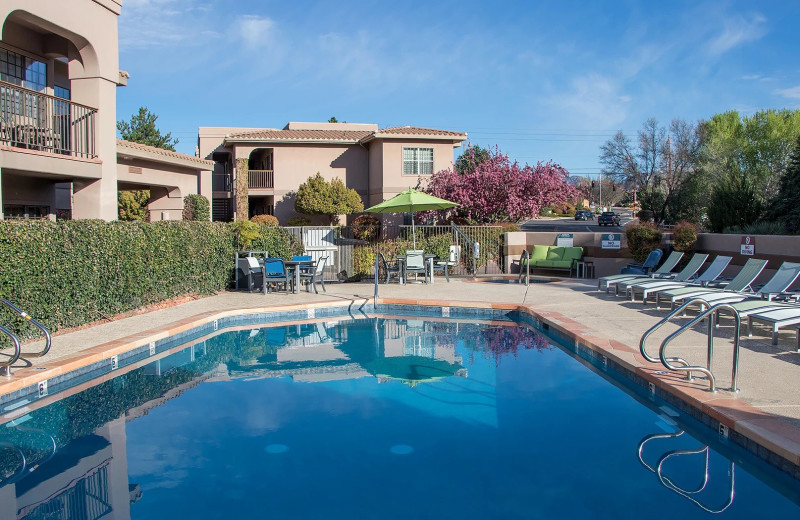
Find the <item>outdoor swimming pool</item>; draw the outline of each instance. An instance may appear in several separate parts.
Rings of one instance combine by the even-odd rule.
[[[518,518],[705,518],[718,509],[725,518],[795,518],[800,513],[798,484],[661,401],[614,380],[610,371],[581,360],[540,333],[514,323],[403,317],[395,318],[353,318],[266,326],[240,325],[172,346],[155,362],[145,358],[103,381],[37,409],[22,402],[5,406],[0,431],[0,518],[99,518],[109,513],[115,518]]]

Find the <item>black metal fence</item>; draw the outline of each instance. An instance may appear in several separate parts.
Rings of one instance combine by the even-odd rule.
[[[501,226],[460,226],[458,231],[450,226],[393,226],[382,225],[378,226],[307,226],[286,228],[304,247],[307,254],[316,260],[322,257],[328,257],[325,279],[344,281],[370,275],[373,270],[375,255],[381,251],[388,260],[413,248],[437,255],[438,259],[456,262],[449,272],[454,275],[483,274],[497,274],[503,272],[503,232]]]

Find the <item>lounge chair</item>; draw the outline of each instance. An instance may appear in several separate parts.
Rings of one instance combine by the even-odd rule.
[[[783,327],[800,324],[800,306],[796,305],[784,305],[783,308],[762,309],[758,312],[748,314],[748,336],[752,336],[752,321],[754,320],[769,323],[772,328],[772,345],[778,345],[778,330]],[[798,343],[796,348],[800,353],[800,329],[798,329],[797,336]]]
[[[406,253],[406,257],[403,278],[407,281],[408,274],[412,273],[416,275],[420,273],[424,274],[425,283],[428,283],[428,271],[425,265],[424,254],[423,250],[408,250]]]
[[[634,299],[633,291],[637,290],[642,292],[642,303],[646,305],[649,295],[661,291],[686,287],[702,288],[715,281],[722,273],[732,259],[732,257],[726,256],[717,256],[701,275],[689,281],[682,283],[676,279],[675,281],[663,281],[655,280],[634,285],[629,288],[632,292],[630,300]]]
[[[657,250],[651,251],[644,263],[632,263],[622,269],[622,273],[620,274],[602,277],[598,279],[598,290],[600,290],[602,282],[606,282],[606,292],[608,292],[608,282],[618,280],[632,279],[635,277],[648,274],[659,262],[663,254],[662,250],[658,249]],[[624,273],[628,268],[640,270],[636,273]]]
[[[707,287],[689,287],[673,288],[655,291],[656,297],[656,309],[660,308],[659,306],[661,299],[669,299],[672,309],[678,303],[694,296],[717,290],[728,290],[734,292],[740,292],[748,290],[767,264],[767,260],[757,259],[749,259],[735,277],[727,282],[720,282],[713,287],[709,283]]]
[[[266,258],[264,266],[264,294],[268,294],[270,284],[284,284],[286,292],[288,295],[293,278],[286,268],[283,259],[279,258]]]
[[[606,292],[608,292],[608,282],[611,281],[631,279],[638,276],[642,276],[649,273],[659,262],[663,253],[659,248],[658,250],[651,251],[644,263],[631,263],[621,270],[621,274],[605,276],[598,279],[598,290],[600,290],[602,282],[606,282]],[[630,272],[626,273],[625,271],[632,267],[633,266],[642,271],[636,273]]]
[[[309,271],[305,272],[301,271],[299,275],[301,281],[310,282],[310,284],[313,288],[315,293],[318,293],[316,286],[317,281],[321,283],[324,292],[326,292],[324,281],[324,269],[328,259],[328,257],[320,257],[315,264],[313,271]],[[305,290],[309,291],[308,284]]]
[[[617,296],[619,287],[618,284],[622,282],[629,282],[638,279],[639,283],[653,279],[672,279],[677,273],[672,272],[683,256],[682,252],[673,251],[659,268],[648,276],[636,276],[633,278],[609,280],[607,282],[606,292],[608,292],[609,286],[615,286],[615,294]],[[626,275],[618,275],[621,276],[628,276]]]
[[[647,293],[656,289],[670,287],[681,286],[693,279],[702,266],[706,261],[709,255],[707,254],[695,253],[684,268],[670,280],[656,280],[650,279],[646,281],[638,281],[634,280],[618,283],[617,288],[623,288],[630,297],[631,301],[635,300],[636,291],[643,292],[643,301],[646,301]]]
[[[702,293],[685,299],[689,302],[694,302],[700,305],[701,309],[717,304],[724,303],[734,303],[756,298],[770,302],[777,296],[783,293],[800,277],[800,263],[784,262],[779,268],[769,281],[753,293],[734,292],[729,290],[724,290]]]

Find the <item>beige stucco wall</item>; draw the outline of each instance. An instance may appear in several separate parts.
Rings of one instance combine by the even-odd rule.
[[[252,151],[267,146],[273,149],[275,217],[283,224],[290,218],[299,214],[294,211],[294,199],[292,195],[302,183],[319,172],[327,181],[337,177],[343,181],[347,187],[357,191],[366,205],[368,196],[369,160],[367,148],[357,145],[335,145],[317,144],[313,145],[293,144],[273,144],[263,146],[235,146],[233,158],[248,157]]]
[[[118,183],[120,189],[151,189],[151,201],[149,205],[151,221],[162,220],[182,220],[183,199],[186,195],[200,193],[198,190],[201,184],[200,172],[197,170],[137,159],[127,159],[119,158],[117,168]],[[132,173],[130,167],[141,168],[141,173]],[[210,200],[210,186],[209,191],[203,194]]]
[[[73,218],[98,218],[113,220],[117,217],[116,176],[116,89],[119,76],[117,19],[122,3],[114,0],[71,0],[67,9],[63,0],[0,0],[0,19],[3,27],[2,38],[5,45],[24,53],[31,54],[48,64],[48,85],[51,92],[55,79],[53,57],[62,56],[69,58],[69,74],[72,101],[98,109],[95,121],[96,150],[101,178],[92,179],[93,175],[84,175],[74,183]],[[43,167],[33,164],[42,160],[32,157],[17,157],[15,167],[20,171],[35,172]],[[72,167],[77,165],[64,158],[55,158]],[[1,158],[4,162],[9,153],[3,150]],[[68,180],[68,175],[60,173],[61,180]],[[7,165],[0,163],[4,171]]]
[[[433,173],[453,167],[454,148],[451,141],[444,142],[417,140],[391,140],[377,139],[369,143],[370,148],[380,145],[382,156],[382,200],[386,200],[406,189],[413,188],[417,185],[418,180],[422,181],[424,187],[431,176],[403,175],[402,149],[406,147],[434,148],[434,162]]]

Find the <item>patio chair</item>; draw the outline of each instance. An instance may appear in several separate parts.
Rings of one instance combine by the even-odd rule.
[[[264,294],[268,294],[270,284],[274,284],[276,285],[283,284],[285,287],[286,294],[289,294],[290,286],[292,283],[292,275],[286,269],[283,259],[279,258],[266,258],[264,266]]]
[[[752,336],[752,321],[754,320],[769,323],[772,328],[772,345],[778,345],[778,332],[780,328],[800,324],[800,306],[796,305],[783,305],[783,308],[762,308],[757,312],[748,314],[748,336]],[[800,352],[800,329],[797,330],[797,351]]]
[[[711,282],[705,287],[688,287],[664,289],[655,291],[656,297],[656,308],[660,308],[659,304],[662,298],[669,298],[671,303],[671,308],[674,308],[675,304],[685,299],[711,291],[724,289],[734,292],[741,292],[747,290],[764,269],[767,264],[767,260],[757,259],[749,259],[735,277],[729,281],[725,282],[716,282],[713,287]]]
[[[386,260],[385,256],[380,252],[378,253],[379,259],[379,277],[386,285],[393,276],[399,280],[401,275],[400,271],[401,269],[399,263],[395,260],[391,262]]]
[[[451,245],[449,248],[449,256],[447,260],[434,262],[433,267],[434,272],[439,271],[443,271],[446,279],[449,283],[449,267],[454,267],[458,265],[460,261],[461,248],[457,245]]]
[[[422,273],[426,284],[428,281],[428,271],[425,265],[424,255],[424,251],[420,250],[407,250],[404,272],[404,278],[407,282],[408,274],[412,273],[415,275]]]
[[[646,301],[647,293],[660,288],[682,286],[687,282],[694,278],[696,274],[708,258],[708,254],[695,253],[684,268],[670,280],[657,280],[651,279],[647,281],[636,281],[636,280],[621,282],[617,285],[618,288],[622,287],[626,292],[626,296],[630,293],[630,300],[634,302],[636,292],[639,291],[643,292],[643,301]]]
[[[680,274],[674,281],[666,281],[656,280],[639,283],[630,287],[632,302],[634,298],[633,291],[640,290],[642,293],[642,303],[646,305],[649,295],[670,289],[687,287],[702,288],[706,286],[717,279],[731,261],[732,257],[720,255],[716,257],[706,270],[699,276],[685,281],[679,280]],[[688,269],[689,265],[684,269]]]
[[[677,273],[671,272],[677,265],[683,256],[682,252],[673,251],[659,268],[648,275],[640,275],[630,278],[631,275],[617,275],[617,278],[609,279],[606,280],[606,293],[611,285],[615,286],[615,295],[619,293],[617,284],[621,282],[626,282],[637,279],[642,282],[657,278],[664,279],[673,278]]]
[[[634,268],[643,269],[639,274],[631,273],[621,274],[605,276],[598,279],[598,290],[601,290],[601,285],[604,281],[606,284],[606,292],[608,292],[608,282],[611,281],[631,279],[645,274],[649,274],[650,270],[656,266],[660,260],[663,254],[662,250],[659,249],[651,251],[644,263],[630,263],[627,267],[622,269],[623,273],[628,268]]]
[[[313,261],[312,257],[309,255],[303,255],[299,256],[293,256],[291,261]],[[313,265],[302,265],[297,267],[299,268],[301,273],[305,273],[313,271]]]
[[[255,290],[261,290],[263,283],[263,268],[259,262],[259,258],[250,254],[245,257],[239,257],[237,252],[236,267],[236,272],[235,289],[245,289],[251,292]]]
[[[800,276],[800,263],[784,262],[770,280],[753,293],[735,292],[728,290],[711,291],[684,298],[688,302],[694,302],[700,305],[701,310],[716,304],[742,302],[746,300],[758,299],[765,302],[766,306],[770,306],[770,302],[789,288]]]
[[[324,269],[329,257],[320,257],[314,266],[313,271],[300,272],[300,281],[306,283],[306,290],[309,291],[309,282],[315,293],[319,294],[316,286],[316,282],[320,282],[325,293],[326,291],[324,280]]]

